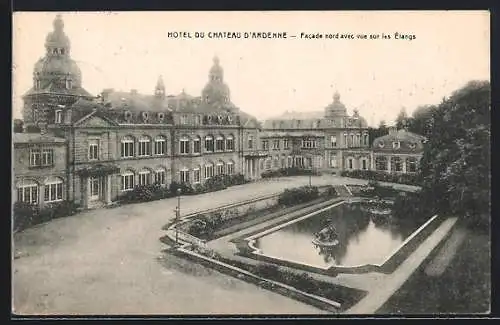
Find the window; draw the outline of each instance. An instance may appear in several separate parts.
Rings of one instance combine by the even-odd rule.
[[[302,148],[316,148],[317,146],[317,141],[314,139],[308,139],[306,140],[302,140]]]
[[[216,174],[219,175],[223,175],[224,173],[224,164],[223,162],[219,162],[218,164],[217,162],[216,169]]]
[[[34,204],[34,203],[38,203],[38,185],[36,182],[32,181],[23,181],[18,187],[18,199],[17,197],[18,202],[22,202]]]
[[[195,153],[199,153],[197,154],[201,153],[201,141],[199,137],[196,137],[193,142],[193,152]]]
[[[205,139],[205,151],[210,152],[214,152],[214,141],[213,137],[209,136],[208,135]]]
[[[224,143],[225,145],[224,137],[220,136],[219,135],[216,139],[216,151],[224,151],[224,146],[225,148]]]
[[[201,179],[200,170],[200,168],[195,168],[193,171],[193,177],[195,185],[196,183],[200,183]]]
[[[364,159],[362,159],[362,169],[365,170],[367,169],[367,161]]]
[[[347,133],[344,133],[344,145],[345,147],[349,147],[348,142],[348,137]]]
[[[180,139],[180,144],[179,151],[180,149],[180,154],[189,154],[189,139],[186,137],[184,137]]]
[[[273,159],[273,166],[274,168],[278,168],[279,166],[279,156],[274,156]]]
[[[35,82],[35,89],[40,89],[41,87],[41,81],[38,79],[36,79]]]
[[[289,141],[288,139],[284,139],[283,141],[283,145],[284,149],[289,149]]]
[[[150,156],[151,154],[151,142],[149,137],[144,136],[139,139],[139,151],[138,155],[141,156]]]
[[[272,165],[272,161],[271,158],[267,158],[265,161],[265,169],[271,169]]]
[[[31,149],[30,152],[30,166],[40,166],[41,164],[41,150],[39,149]]]
[[[55,113],[55,123],[57,124],[62,123],[62,110],[56,110]]]
[[[361,144],[361,134],[357,133],[359,134],[356,134],[356,146],[358,146],[358,148]]]
[[[234,173],[234,163],[231,161],[227,163],[227,174],[229,175],[233,175]]]
[[[353,160],[354,159],[350,158],[348,160],[348,167],[349,169],[353,169]]]
[[[211,164],[207,165],[205,165],[205,179],[208,179],[214,176],[214,166]]]
[[[278,139],[274,140],[273,141],[273,149],[279,149],[280,147],[280,140]]]
[[[331,136],[330,140],[331,146],[332,147],[336,147],[337,145],[337,140],[336,136]]]
[[[268,140],[263,140],[262,143],[262,150],[268,150]]]
[[[41,162],[42,166],[49,166],[53,165],[53,149],[43,149],[42,152],[42,160]]]
[[[287,158],[287,167],[293,167],[293,158],[289,156]]]
[[[364,145],[369,145],[369,134],[364,134]]]
[[[166,141],[164,137],[157,137],[155,140],[155,154],[158,155],[165,155],[166,153]]]
[[[150,185],[151,183],[151,172],[148,170],[143,170],[139,172],[139,185]]]
[[[384,142],[382,142],[382,141],[378,143],[379,148],[384,148],[385,145]]]
[[[134,155],[134,140],[130,137],[125,137],[125,138],[121,140],[121,156],[122,158],[126,158],[133,157]]]
[[[88,159],[91,160],[98,160],[99,158],[99,140],[95,139],[91,139],[93,140],[89,140],[88,147]]]
[[[183,183],[189,183],[189,170],[185,168],[181,170],[180,171],[180,182]]]
[[[166,173],[165,169],[161,168],[162,169],[157,169],[155,172],[155,183],[159,184],[160,185],[166,185]]]
[[[248,137],[248,149],[253,149],[253,137],[254,136],[250,135]]]
[[[351,146],[355,146],[354,138],[354,134],[350,134],[350,144]]]
[[[234,149],[234,140],[233,136],[228,136],[226,140],[226,150],[229,151],[233,151]]]
[[[391,160],[391,169],[397,172],[401,172],[402,170],[402,159],[399,157],[392,157]]]
[[[200,115],[196,115],[195,118],[195,124],[197,125],[201,125],[201,117]]]
[[[47,202],[61,201],[63,198],[63,181],[59,179],[54,179],[54,180],[46,182],[45,184],[44,195],[44,201]]]
[[[130,171],[124,172],[121,176],[122,191],[128,191],[133,189],[134,187],[134,173]]]
[[[384,156],[379,156],[375,158],[375,160],[376,170],[385,171],[387,170],[387,158]]]
[[[409,157],[406,161],[407,166],[406,168],[407,172],[411,172],[412,173],[417,172],[417,159],[413,157]]]
[[[187,115],[182,115],[180,119],[181,120],[180,124],[183,125],[187,124]]]
[[[336,153],[332,152],[330,154],[330,167],[335,168],[337,168],[337,157]]]
[[[393,149],[399,149],[400,147],[400,143],[399,141],[395,141],[394,143],[393,141]]]
[[[72,87],[72,80],[70,79],[66,79],[66,89],[71,89]]]

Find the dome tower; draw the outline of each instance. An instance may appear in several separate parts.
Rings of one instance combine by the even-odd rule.
[[[202,98],[204,102],[217,105],[225,106],[229,105],[230,101],[230,94],[229,87],[225,84],[223,79],[224,75],[223,69],[220,64],[219,58],[216,55],[213,59],[213,65],[209,71],[209,81],[205,86],[202,91]]]

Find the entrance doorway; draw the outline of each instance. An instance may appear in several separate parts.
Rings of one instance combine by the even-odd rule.
[[[100,200],[101,195],[102,191],[102,182],[100,177],[93,177],[89,178],[89,200],[90,202],[94,202]]]

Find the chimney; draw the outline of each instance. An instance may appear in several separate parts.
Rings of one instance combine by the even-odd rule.
[[[104,103],[108,102],[109,98],[109,94],[110,94],[114,92],[114,89],[112,88],[105,88],[107,89],[103,89],[103,91],[101,93],[103,103]]]

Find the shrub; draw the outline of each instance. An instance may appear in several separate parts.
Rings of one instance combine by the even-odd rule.
[[[209,192],[221,190],[226,189],[228,186],[229,178],[225,175],[217,175],[215,176],[210,178],[206,181],[204,185]]]
[[[39,212],[38,210],[38,206],[34,205],[24,202],[15,202],[13,209],[13,226],[15,230],[21,230],[26,228],[32,225],[37,216]]]
[[[323,196],[328,197],[334,197],[338,196],[338,194],[336,190],[333,185],[328,185],[325,190],[322,194]]]
[[[297,188],[289,189],[285,189],[284,193],[281,193],[278,199],[278,204],[288,206],[290,206],[310,201],[315,199],[319,197],[319,192],[317,187],[313,186],[304,186]]]
[[[320,175],[322,174],[318,171],[312,169],[308,169],[296,167],[288,167],[286,168],[280,168],[280,169],[264,171],[261,175],[262,178],[283,177],[281,176],[293,176],[314,175]]]
[[[350,171],[342,171],[341,176],[347,177],[364,179],[368,179],[372,181],[377,181],[397,183],[420,186],[421,182],[420,178],[418,174],[402,174],[388,173],[383,171],[361,170],[352,170]]]
[[[272,264],[259,263],[254,267],[253,272],[254,273],[262,277],[275,280],[280,278],[280,274],[281,272],[280,268],[276,265]]]

